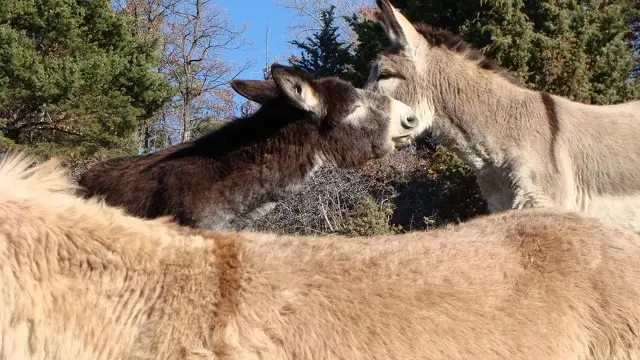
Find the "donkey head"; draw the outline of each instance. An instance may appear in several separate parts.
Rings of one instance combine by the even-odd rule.
[[[311,138],[299,140],[309,142],[307,146],[313,146],[322,158],[339,167],[361,166],[369,160],[383,156],[393,151],[396,145],[403,143],[418,135],[421,130],[417,119],[410,107],[385,95],[356,88],[347,82],[333,77],[315,79],[309,74],[290,67],[274,64],[271,69],[273,79],[264,81],[260,80],[233,80],[232,88],[241,95],[262,105],[261,111],[271,111],[280,116],[287,112],[289,120],[314,131],[295,136]]]
[[[413,24],[387,0],[377,0],[376,18],[382,25],[391,43],[378,57],[372,65],[369,77],[364,88],[388,95],[412,107],[422,126],[426,130],[442,144],[453,149],[474,167],[481,167],[488,150],[479,150],[477,143],[491,131],[504,131],[487,129],[492,123],[503,122],[496,129],[502,128],[511,118],[508,111],[518,103],[508,100],[513,94],[519,98],[526,95],[520,83],[512,77],[493,60],[484,56],[482,52],[474,48],[459,35],[422,23]]]
[[[490,70],[513,83],[513,80],[492,60],[485,58],[483,54],[464,41],[461,37],[443,29],[439,29],[425,24],[414,25],[387,0],[377,0],[378,9],[375,13],[376,20],[381,23],[391,43],[390,47],[380,54],[377,60],[372,66],[370,75],[364,88],[374,90],[391,96],[407,104],[413,108],[425,129],[437,130],[442,124],[440,120],[451,121],[458,116],[461,109],[455,105],[457,100],[468,103],[472,99],[464,98],[461,92],[480,83],[480,79],[488,77],[490,73],[484,70]],[[481,88],[478,93],[482,96]]]
[[[391,44],[378,58],[372,65],[370,74],[364,88],[388,95],[405,103],[413,108],[420,121],[423,130],[429,130],[433,124],[435,114],[433,94],[427,92],[430,74],[432,70],[428,66],[427,60],[433,51],[431,45],[409,20],[402,15],[388,0],[376,0],[379,10],[374,13],[377,21],[381,23],[389,39]]]

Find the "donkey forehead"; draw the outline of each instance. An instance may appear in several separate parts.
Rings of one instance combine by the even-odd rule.
[[[323,78],[316,81],[316,86],[321,94],[322,97],[329,112],[344,111],[350,108],[358,101],[359,97],[357,89],[349,83],[340,79],[334,78]]]
[[[326,95],[334,95],[343,96],[345,101],[353,101],[357,96],[356,92],[356,88],[351,84],[341,79],[333,77],[327,77],[316,80],[317,87]]]
[[[382,68],[401,70],[408,72],[415,70],[416,66],[419,62],[415,55],[408,51],[392,45],[390,48],[380,53],[375,64],[377,66],[377,70],[382,70]]]

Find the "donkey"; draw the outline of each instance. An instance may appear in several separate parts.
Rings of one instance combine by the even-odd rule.
[[[423,24],[413,25],[387,0],[378,0],[377,20],[382,23],[391,44],[373,64],[365,87],[391,96],[413,107],[423,126],[443,145],[452,148],[473,170],[491,212],[542,206],[555,206],[568,210],[583,211],[595,216],[609,220],[640,233],[640,116],[640,101],[608,106],[587,105],[546,93],[529,90],[515,84],[504,70],[452,33]]]
[[[234,90],[243,96],[262,105],[253,115],[231,121],[221,128],[194,140],[148,155],[112,159],[95,165],[78,179],[85,196],[101,196],[108,204],[125,207],[132,215],[149,218],[168,215],[174,216],[180,224],[210,229],[241,228],[254,219],[267,213],[281,196],[291,191],[325,162],[341,168],[358,167],[373,159],[382,157],[394,151],[394,145],[404,143],[417,133],[419,126],[411,108],[384,95],[355,88],[350,84],[337,78],[312,79],[312,75],[275,63],[272,67],[273,80],[266,81],[248,80],[234,80],[231,84]]]
[[[30,168],[30,159],[11,156],[0,165],[0,359],[240,359],[334,359],[338,360],[381,359],[514,359],[573,359],[596,360],[636,359],[640,358],[640,238],[629,230],[584,215],[551,209],[528,209],[480,217],[449,229],[367,238],[281,236],[254,232],[224,233],[178,226],[163,219],[142,219],[100,202],[73,196],[68,178],[53,160]]]

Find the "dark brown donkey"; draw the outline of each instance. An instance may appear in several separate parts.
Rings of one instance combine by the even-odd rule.
[[[236,80],[231,83],[234,90],[245,97],[263,105],[254,115],[233,120],[221,128],[194,140],[148,155],[111,159],[94,166],[81,176],[79,183],[84,189],[85,196],[101,196],[108,204],[122,207],[135,216],[151,218],[170,214],[183,225],[214,229],[239,228],[270,210],[278,197],[291,190],[325,162],[338,167],[356,167],[394,151],[394,145],[413,137],[421,127],[409,107],[386,96],[355,88],[350,84],[336,78],[312,79],[311,75],[275,63],[272,67],[273,80],[266,81],[248,80]]]

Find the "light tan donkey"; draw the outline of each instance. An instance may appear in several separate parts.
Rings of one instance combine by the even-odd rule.
[[[282,236],[254,233],[214,233],[180,227],[161,218],[152,220],[137,218],[95,200],[75,197],[63,171],[53,161],[29,168],[29,159],[11,156],[0,165],[0,360],[193,359],[315,359],[360,360],[417,359],[606,360],[640,359],[640,239],[629,230],[575,213],[564,213],[550,209],[529,209],[482,217],[453,228],[394,236],[363,238]]]
[[[441,143],[457,152],[473,170],[491,212],[529,207],[556,206],[568,210],[583,211],[595,216],[609,220],[640,233],[640,102],[603,106],[589,105],[571,101],[565,98],[520,87],[510,80],[508,74],[455,34],[423,24],[412,24],[387,0],[378,0],[378,17],[392,43],[374,63],[366,87],[391,96],[413,107],[426,129]]]

